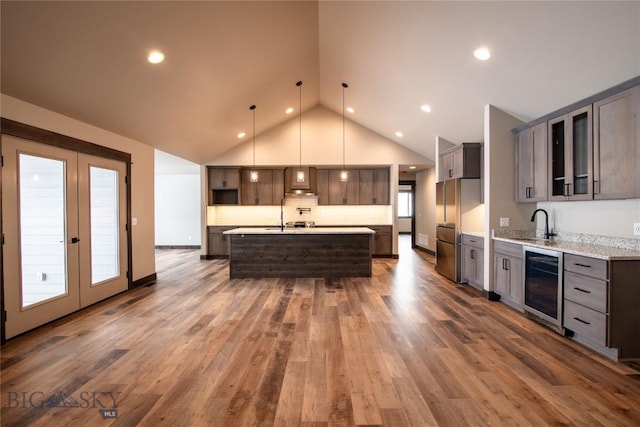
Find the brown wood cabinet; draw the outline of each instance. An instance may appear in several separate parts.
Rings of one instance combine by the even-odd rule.
[[[223,234],[223,232],[238,227],[236,226],[208,226],[207,228],[208,234],[207,245],[207,258],[228,258],[228,241],[227,236]]]
[[[258,182],[250,182],[250,175],[251,169],[242,169],[241,178],[241,205],[278,205],[284,196],[284,170],[280,169],[258,169]]]
[[[594,125],[593,134],[593,176],[594,183],[593,194],[593,199],[613,199],[636,198],[640,197],[640,86],[616,94],[593,104]]]
[[[547,139],[547,123],[545,122],[523,130],[516,134],[516,202],[534,202],[545,201],[548,199],[547,148],[548,144]]]
[[[239,203],[240,181],[240,168],[230,168],[208,167],[208,204],[211,205],[225,204],[236,205]]]
[[[388,167],[383,169],[359,169],[359,204],[364,205],[388,205],[390,198],[390,190],[389,171]]]
[[[393,250],[392,227],[391,225],[386,226],[384,225],[378,225],[376,226],[366,226],[370,228],[375,231],[373,239],[373,246],[372,255],[376,257],[393,257]]]
[[[328,205],[359,205],[359,170],[353,169],[349,170],[349,179],[345,182],[340,181],[340,174],[341,170],[335,169],[330,169],[328,173],[328,188],[329,190]]]

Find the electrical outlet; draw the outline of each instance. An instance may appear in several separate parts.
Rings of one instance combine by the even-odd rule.
[[[634,235],[640,235],[640,223],[634,223]]]
[[[510,220],[507,216],[506,218],[500,218],[500,227],[507,227],[509,226]]]

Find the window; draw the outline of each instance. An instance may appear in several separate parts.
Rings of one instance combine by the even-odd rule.
[[[397,203],[398,209],[398,218],[404,218],[411,217],[413,209],[413,203],[411,187],[410,185],[400,185],[398,192],[398,199]]]

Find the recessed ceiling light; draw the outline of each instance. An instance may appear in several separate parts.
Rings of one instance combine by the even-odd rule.
[[[348,107],[347,106],[346,111],[350,113],[354,113],[354,109],[352,107]]]
[[[246,133],[244,132],[239,132],[237,136],[239,139],[245,137],[246,135]]]
[[[148,62],[152,63],[153,64],[157,64],[163,62],[165,58],[164,54],[160,51],[154,50],[149,53],[148,58]]]
[[[396,131],[395,134],[397,137],[401,138],[403,137],[403,133],[399,131]]]
[[[479,47],[481,48],[477,48],[474,52],[474,56],[478,59],[483,61],[487,60],[491,57],[491,53],[488,48],[484,47]]]
[[[410,166],[409,169],[416,169],[416,166]]]
[[[420,105],[422,106],[420,107],[423,112],[431,112],[431,107],[429,105],[425,104],[424,105]]]
[[[294,110],[294,108],[290,107],[286,109],[285,113],[287,114],[291,114]]]

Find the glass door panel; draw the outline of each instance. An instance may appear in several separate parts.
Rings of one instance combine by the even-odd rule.
[[[9,136],[2,135],[2,155],[5,163],[2,169],[2,218],[4,238],[3,264],[6,338],[10,338],[80,309],[78,248],[79,236],[78,232],[77,153],[70,151]]]
[[[93,286],[119,275],[119,243],[118,224],[119,220],[118,203],[118,172],[113,170],[90,166],[90,199],[91,251],[91,282]]]
[[[24,154],[19,154],[18,163],[19,210],[21,282],[21,307],[23,308],[67,294],[66,255],[65,165],[65,161]]]

